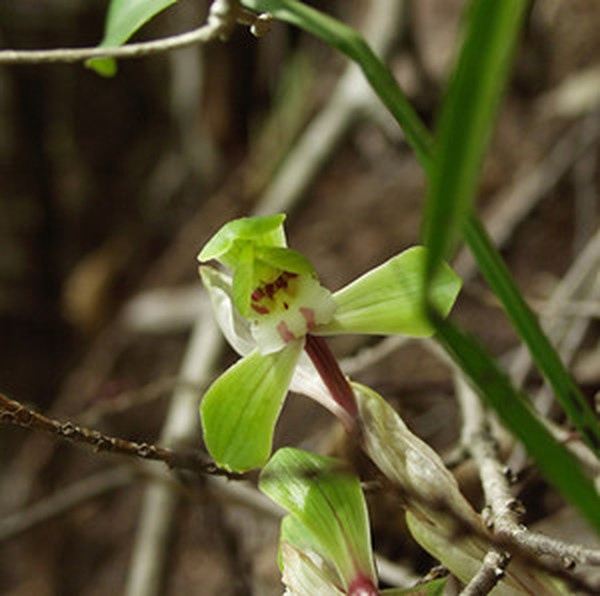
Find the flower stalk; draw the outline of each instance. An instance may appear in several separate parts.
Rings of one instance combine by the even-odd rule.
[[[322,380],[335,402],[343,408],[349,415],[353,425],[350,428],[347,419],[341,419],[348,432],[353,432],[355,427],[354,423],[358,414],[358,409],[355,396],[348,380],[342,372],[336,359],[325,340],[321,337],[308,334],[306,337],[305,350],[314,365]]]

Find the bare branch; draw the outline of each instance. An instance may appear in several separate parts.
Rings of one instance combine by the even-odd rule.
[[[460,593],[460,596],[483,596],[489,593],[504,576],[506,566],[510,560],[508,556],[495,550],[486,553],[482,566],[476,574]]]
[[[232,479],[238,479],[244,476],[225,471],[219,468],[213,463],[207,461],[202,453],[195,451],[176,451],[168,448],[146,443],[139,443],[120,438],[110,436],[89,428],[77,425],[71,422],[62,422],[39,413],[16,401],[10,399],[0,393],[0,422],[23,428],[38,430],[53,435],[58,438],[91,447],[97,452],[115,453],[148,460],[159,461],[166,464],[169,468],[190,471],[197,474],[225,476]]]
[[[266,20],[257,15],[253,15],[242,9],[235,0],[215,0],[211,6],[206,23],[200,27],[191,31],[161,39],[146,42],[134,43],[117,47],[102,47],[62,48],[43,50],[16,50],[10,49],[0,50],[0,64],[76,63],[85,61],[92,58],[109,58],[121,59],[138,58],[204,43],[219,39],[226,39],[237,22],[252,26],[252,33],[259,34],[264,31],[256,26]]]

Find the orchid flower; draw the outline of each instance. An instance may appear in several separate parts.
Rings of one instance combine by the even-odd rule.
[[[283,225],[285,214],[237,219],[225,224],[204,247],[199,255],[201,277],[208,292],[217,321],[229,343],[242,357],[209,387],[201,403],[201,417],[206,447],[218,465],[233,471],[244,471],[263,466],[269,458],[275,425],[288,390],[304,394],[318,401],[338,417],[350,432],[354,429],[358,410],[354,393],[323,338],[335,334],[360,333],[383,335],[401,334],[418,337],[430,336],[433,331],[423,308],[423,272],[426,250],[422,247],[410,248],[368,272],[334,294],[320,284],[314,267],[302,254],[287,247]],[[460,288],[460,278],[445,264],[438,270],[433,284],[432,301],[442,316],[448,315]],[[216,261],[221,268],[206,265],[206,261]]]

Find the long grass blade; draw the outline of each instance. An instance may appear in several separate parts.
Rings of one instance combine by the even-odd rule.
[[[430,280],[436,268],[448,254],[455,240],[459,237],[472,206],[476,192],[481,166],[509,70],[510,60],[520,27],[526,5],[525,0],[473,0],[467,12],[464,40],[440,114],[434,149],[434,165],[430,177],[425,208],[423,233],[424,243],[429,249],[425,278]]]

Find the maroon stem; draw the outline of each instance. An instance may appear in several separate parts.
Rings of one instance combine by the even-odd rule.
[[[332,398],[348,413],[353,420],[357,418],[358,410],[354,393],[347,379],[343,374],[336,359],[325,340],[323,338],[308,334],[306,337],[305,350],[310,358],[327,388],[331,394]]]

